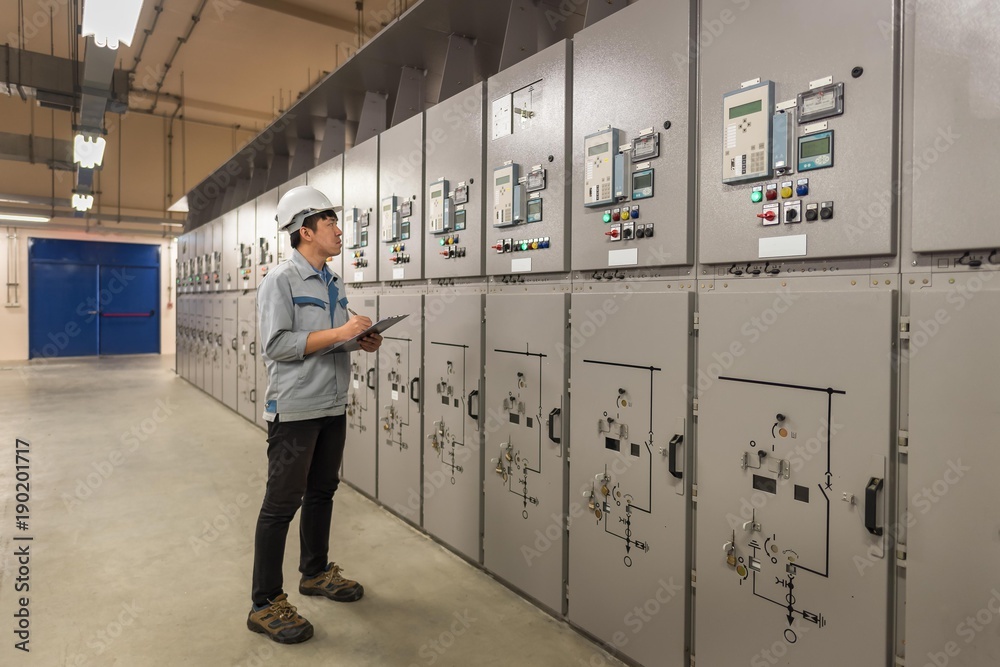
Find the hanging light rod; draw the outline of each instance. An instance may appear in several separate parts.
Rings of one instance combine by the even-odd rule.
[[[0,220],[16,222],[39,223],[46,223],[50,221],[52,217],[46,216],[26,215],[16,214],[0,213]]]
[[[82,36],[93,36],[97,46],[117,50],[122,42],[131,47],[142,6],[142,0],[84,0],[82,30]]]

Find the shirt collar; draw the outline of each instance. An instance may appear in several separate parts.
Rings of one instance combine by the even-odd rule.
[[[322,272],[315,269],[301,254],[297,249],[294,249],[290,260],[296,267],[301,279],[305,280],[312,276],[318,276],[322,279]],[[328,266],[324,265],[324,269],[332,276],[333,281],[337,280],[336,274],[329,270]]]

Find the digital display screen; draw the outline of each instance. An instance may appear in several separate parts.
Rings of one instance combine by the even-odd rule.
[[[441,197],[442,193],[442,190],[437,190],[433,192],[432,191],[431,197],[433,198],[437,198]]]
[[[541,200],[532,200],[528,202],[528,215],[540,215],[542,206]]]
[[[643,174],[636,174],[633,179],[633,189],[637,190],[641,189],[650,188],[652,185],[652,173],[645,173]]]
[[[754,101],[731,108],[729,112],[729,119],[733,119],[753,113],[762,111],[762,100],[756,100]]]
[[[593,156],[608,152],[609,144],[610,143],[606,142],[592,147],[588,151],[588,156]]]
[[[498,186],[505,185],[510,183],[510,177],[509,175],[498,178],[495,182],[496,186]]]
[[[825,137],[812,141],[801,142],[799,150],[799,158],[810,158],[830,153],[830,137]]]

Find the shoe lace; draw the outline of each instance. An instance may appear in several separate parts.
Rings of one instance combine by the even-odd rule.
[[[287,600],[280,600],[272,604],[271,608],[281,621],[289,621],[295,619],[297,608],[289,603]]]
[[[324,573],[323,582],[326,583],[338,583],[343,581],[342,572],[342,568],[338,565],[334,564]]]

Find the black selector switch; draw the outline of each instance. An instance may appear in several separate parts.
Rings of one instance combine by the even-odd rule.
[[[792,208],[788,208],[785,213],[785,222],[794,222],[797,218],[798,213],[796,209]]]

